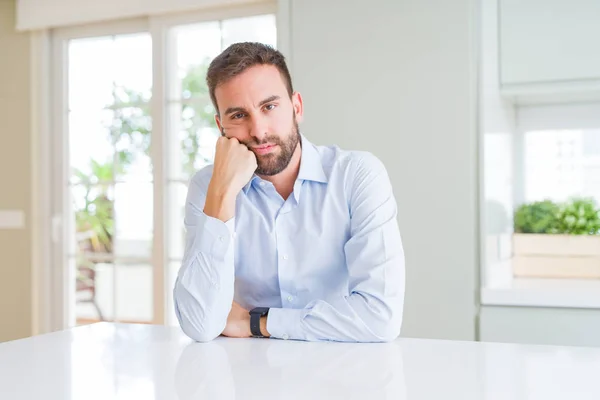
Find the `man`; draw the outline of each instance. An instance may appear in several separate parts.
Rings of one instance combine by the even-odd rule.
[[[399,335],[402,320],[404,293],[404,254],[396,218],[397,207],[386,170],[381,162],[371,153],[344,151],[336,147],[314,146],[300,133],[298,126],[303,117],[302,96],[293,90],[290,74],[281,53],[260,43],[239,43],[232,45],[212,61],[207,72],[207,84],[216,112],[215,121],[222,134],[217,142],[214,164],[199,171],[190,182],[186,205],[185,222],[187,233],[185,254],[174,289],[175,312],[183,331],[196,341],[209,341],[220,335],[232,337],[271,337],[283,339],[370,342],[391,341]]]

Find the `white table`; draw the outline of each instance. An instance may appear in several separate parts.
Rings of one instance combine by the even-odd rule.
[[[600,399],[600,349],[592,348],[534,346],[431,340],[402,339],[386,344],[309,343],[268,339],[235,339],[219,338],[210,343],[193,343],[178,328],[155,326],[102,323],[0,344],[0,399],[15,400],[114,399],[262,399],[308,400],[313,399],[449,399],[453,400],[526,399]]]

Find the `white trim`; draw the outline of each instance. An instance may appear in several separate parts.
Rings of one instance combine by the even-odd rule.
[[[596,78],[589,78],[585,79],[523,83],[502,84],[500,91],[503,97],[511,100],[520,105],[551,104],[562,103],[566,104],[575,102],[600,101],[600,79]]]
[[[516,125],[513,137],[512,165],[513,167],[513,206],[517,207],[526,201],[525,165],[526,161],[525,156],[525,135],[523,130]]]
[[[68,236],[68,225],[64,213],[69,205],[64,191],[57,188],[67,188],[65,177],[68,177],[66,163],[69,158],[69,153],[67,143],[67,120],[65,112],[67,108],[67,69],[67,43],[61,36],[52,36],[52,61],[51,66],[52,86],[51,90],[52,108],[51,115],[52,133],[50,146],[52,150],[50,162],[51,177],[50,181],[53,188],[57,189],[52,191],[51,200],[52,248],[52,292],[51,296],[52,312],[51,318],[52,330],[60,330],[71,326],[70,309],[69,272],[65,265],[67,265],[67,252],[66,243]]]
[[[595,102],[575,104],[548,105],[532,106],[522,106],[518,108],[517,126],[520,131],[547,130],[570,129],[600,129],[600,102]]]
[[[595,280],[529,279],[515,279],[511,282],[501,287],[491,287],[483,288],[481,292],[481,304],[486,305],[536,307],[575,308],[600,309],[600,281]]]
[[[149,23],[147,18],[136,18],[135,19],[131,19],[99,23],[95,23],[78,26],[62,28],[57,28],[52,31],[52,35],[55,40],[60,41],[75,39],[107,36],[133,34],[147,32],[149,29]]]
[[[155,16],[149,17],[149,25],[152,27],[159,27],[166,30],[177,26],[193,24],[205,22],[217,21],[226,19],[247,17],[265,14],[276,14],[277,6],[275,0],[255,4],[237,5],[231,5],[220,8],[209,9]]]
[[[51,261],[51,246],[47,238],[51,236],[51,205],[48,200],[51,193],[50,183],[51,175],[48,167],[51,153],[50,142],[50,83],[51,43],[48,31],[37,31],[31,33],[31,69],[30,73],[31,85],[31,152],[32,156],[31,185],[31,216],[30,220],[31,234],[32,295],[32,335],[49,333],[52,329],[51,313],[52,309]]]
[[[167,263],[165,251],[166,236],[165,227],[166,204],[165,199],[166,178],[165,163],[165,144],[169,144],[166,138],[166,110],[167,68],[169,64],[174,64],[173,58],[167,57],[169,32],[166,27],[151,18],[150,23],[150,32],[152,39],[152,47],[153,89],[151,103],[152,116],[151,149],[151,157],[153,168],[153,180],[154,184],[153,211],[153,251],[152,255],[153,277],[153,323],[158,324],[165,324],[165,317],[166,267]]]

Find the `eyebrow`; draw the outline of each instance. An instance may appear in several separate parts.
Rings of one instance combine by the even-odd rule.
[[[240,107],[228,107],[223,115],[227,115],[238,112],[247,112],[246,108]],[[270,102],[280,99],[280,96],[276,95],[273,95],[259,102],[258,106],[260,107]]]

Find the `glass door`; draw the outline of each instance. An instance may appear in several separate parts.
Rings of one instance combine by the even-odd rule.
[[[152,41],[149,33],[137,33],[87,37],[62,41],[66,70],[64,82],[66,94],[62,112],[66,118],[63,127],[66,155],[63,159],[63,170],[67,176],[65,190],[62,194],[65,251],[62,256],[69,282],[66,286],[70,306],[66,317],[69,326],[101,321],[153,322],[153,278],[152,255],[153,229],[153,177],[150,153],[152,127],[149,103],[151,99],[152,77]]]
[[[215,111],[211,103],[206,82],[206,71],[213,58],[233,42],[258,41],[275,46],[277,38],[274,6],[261,6],[122,22],[115,24],[65,29],[54,32],[53,47],[52,163],[53,265],[52,280],[53,324],[57,329],[102,321],[167,324],[177,325],[172,299],[172,290],[183,256],[185,235],[183,221],[188,182],[195,172],[213,162],[215,144],[219,134],[214,121]]]

